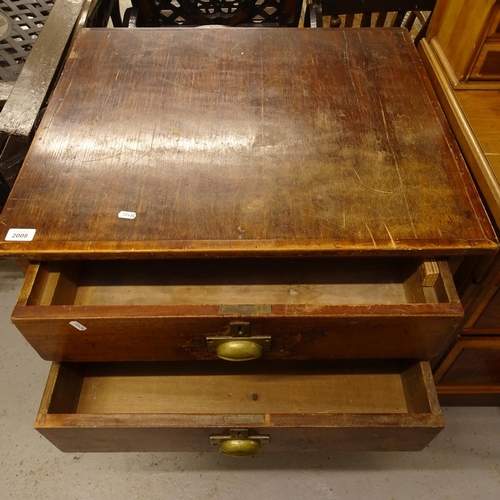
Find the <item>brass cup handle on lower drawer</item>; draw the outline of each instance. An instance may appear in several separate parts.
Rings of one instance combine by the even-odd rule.
[[[239,339],[237,340],[233,340],[226,342],[220,344],[216,349],[217,356],[222,359],[230,361],[245,361],[259,358],[262,355],[263,349],[260,345],[250,340],[245,340]]]
[[[215,352],[219,358],[229,361],[248,361],[261,357],[264,351],[270,350],[271,341],[271,337],[249,337],[245,338],[225,337],[207,337],[207,345],[210,351]]]
[[[229,435],[220,435],[210,436],[210,441],[212,445],[218,445],[220,453],[227,456],[236,457],[252,456],[258,453],[264,444],[269,444],[270,440],[270,436],[250,435],[247,429],[231,429]]]

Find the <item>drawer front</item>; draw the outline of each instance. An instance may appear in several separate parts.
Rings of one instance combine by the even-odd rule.
[[[500,289],[494,285],[483,290],[483,292],[480,297],[481,299],[477,305],[475,310],[464,326],[464,330],[466,330],[467,335],[472,334],[484,335],[487,334],[493,334],[500,335]]]
[[[216,359],[219,351],[211,346],[230,343],[238,333],[238,325],[245,324],[243,344],[264,342],[261,356],[272,359],[391,358],[429,359],[436,355],[461,320],[463,313],[447,264],[407,259],[384,259],[246,260],[234,261],[195,261],[48,263],[31,266],[12,318],[19,330],[44,359],[59,361],[127,361]]]
[[[440,402],[445,405],[456,406],[500,406],[500,336],[482,337],[460,337],[449,353],[441,363],[435,374],[435,378]]]
[[[464,337],[460,337],[440,367],[436,372],[436,381],[441,385],[451,385],[488,386],[493,386],[497,387],[500,393],[500,336],[495,337],[476,337],[470,338]]]
[[[402,361],[391,366],[382,363],[361,366],[332,364],[322,366],[259,362],[253,365],[237,365],[218,362],[194,363],[123,363],[98,364],[56,363],[52,367],[36,422],[36,429],[63,451],[77,452],[92,451],[215,451],[233,437],[239,436],[242,441],[255,440],[263,452],[298,450],[304,451],[335,450],[420,450],[444,427],[428,363]]]

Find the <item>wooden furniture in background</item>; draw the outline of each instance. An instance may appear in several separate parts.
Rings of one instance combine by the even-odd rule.
[[[497,35],[499,22],[500,2],[485,0],[470,2],[438,2],[433,20],[429,28],[428,39],[423,41],[419,49],[432,82],[487,206],[496,230],[500,234],[500,121],[500,79],[479,82],[477,68],[481,66],[485,52],[491,53],[491,40]],[[500,404],[500,256],[493,259],[481,259],[462,263],[455,274],[458,288],[465,310],[465,318],[458,339],[444,350],[436,361],[435,379],[441,402],[445,404]],[[500,59],[493,67],[500,75]],[[490,71],[488,78],[496,74]]]
[[[437,0],[321,0],[322,14],[331,18],[330,27],[388,27],[404,27],[410,31],[415,30],[415,36],[419,39],[424,35],[427,27],[428,15],[433,9]],[[423,14],[424,10],[427,14]]]
[[[85,0],[76,0],[71,2],[56,2],[36,42],[30,51],[30,56],[24,65],[23,69],[15,82],[9,90],[0,113],[0,210],[2,209],[30,143],[36,122],[64,54]]]
[[[439,0],[436,5],[431,25],[427,34],[427,38],[448,76],[453,87],[458,88],[465,86],[469,88],[500,88],[500,0]]]
[[[205,0],[201,1],[191,0],[131,0],[132,6],[125,11],[124,18],[124,26],[135,27],[181,27],[207,25],[248,26],[275,26],[298,26],[302,2],[298,0]]]
[[[496,253],[495,234],[406,29],[327,30],[283,29],[139,29],[83,29],[72,50],[0,222],[0,255],[33,260],[13,316],[18,326],[41,355],[55,361],[35,426],[60,448],[67,451],[206,450],[242,440],[269,450],[310,449],[420,450],[443,426],[428,362],[449,341],[463,314],[447,262],[447,257]],[[227,366],[227,343],[240,355],[263,358]]]

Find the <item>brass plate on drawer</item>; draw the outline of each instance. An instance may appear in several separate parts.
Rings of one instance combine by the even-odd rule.
[[[271,304],[221,304],[218,307],[218,313],[226,315],[247,315],[268,315],[272,313]]]
[[[253,425],[251,426],[264,425],[265,423],[265,414],[226,414],[224,417],[224,422],[228,425]],[[256,395],[253,395],[254,400]]]

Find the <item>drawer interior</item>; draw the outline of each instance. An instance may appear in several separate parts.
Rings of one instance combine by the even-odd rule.
[[[218,362],[186,363],[90,363],[84,364],[66,363],[58,365],[58,375],[46,404],[48,414],[245,414],[253,415],[260,414],[406,414],[431,412],[431,405],[422,369],[423,363],[405,361],[382,363],[378,362],[321,364],[292,363],[288,362],[258,363],[251,367],[233,366]]]
[[[46,262],[40,264],[27,298],[27,305],[43,306],[48,305],[107,305],[248,304],[312,304],[317,305],[340,304],[376,304],[441,303],[451,301],[448,292],[452,280],[445,262],[434,263],[434,275],[428,284],[428,269],[421,259],[354,259],[207,259],[151,261],[114,261]]]

